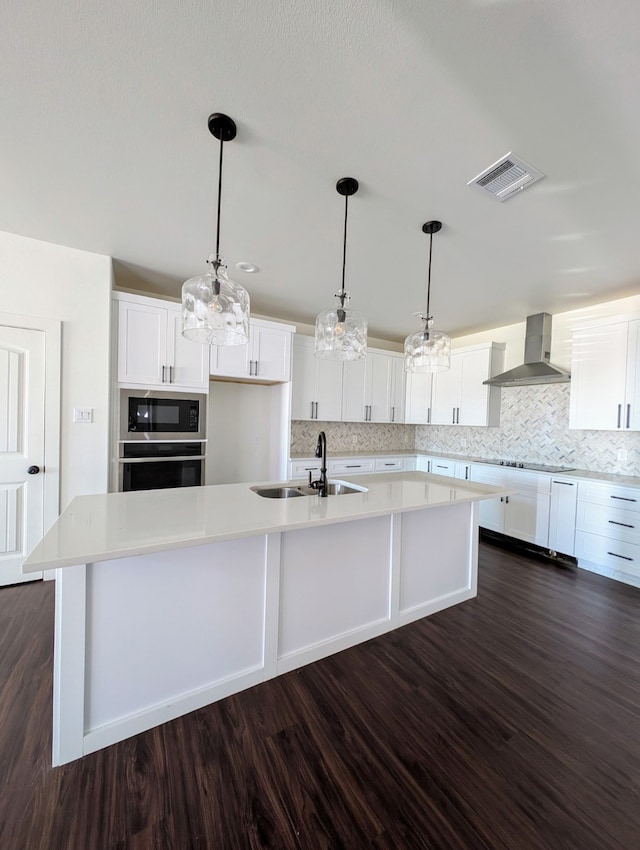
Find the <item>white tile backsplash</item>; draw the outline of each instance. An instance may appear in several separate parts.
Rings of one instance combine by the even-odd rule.
[[[291,429],[291,454],[307,453],[312,454],[315,450],[319,431],[324,430],[327,437],[328,452],[333,454],[337,452],[352,451],[403,451],[415,449],[415,425],[305,421],[293,421]]]
[[[447,453],[572,467],[585,470],[640,476],[640,432],[568,430],[570,387],[568,383],[501,389],[501,423],[499,427],[486,428],[455,426],[420,426],[383,424],[292,421],[291,453],[314,453],[319,430],[326,430],[329,452],[352,451],[402,451],[414,448],[423,451]]]
[[[640,432],[568,430],[570,383],[563,383],[501,389],[501,426],[492,428],[476,428],[457,426],[416,426],[416,448],[420,450],[536,463],[567,466],[599,472],[633,475],[640,475]]]

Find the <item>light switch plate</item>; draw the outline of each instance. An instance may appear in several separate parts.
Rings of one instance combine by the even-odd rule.
[[[73,423],[91,423],[93,420],[93,408],[73,408]]]

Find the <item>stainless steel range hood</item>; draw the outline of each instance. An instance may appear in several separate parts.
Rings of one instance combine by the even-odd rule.
[[[570,373],[552,365],[549,361],[550,355],[551,332],[552,316],[546,313],[539,313],[527,317],[526,322],[525,348],[524,361],[522,365],[484,381],[485,385],[507,387],[566,382],[570,381]]]

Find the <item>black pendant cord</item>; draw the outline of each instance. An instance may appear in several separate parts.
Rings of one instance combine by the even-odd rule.
[[[222,137],[220,140],[219,164],[218,187],[217,215],[216,236],[216,260],[220,260],[220,229],[221,207],[222,181],[223,157],[223,149],[224,143]]]
[[[340,294],[341,306],[343,309],[344,307],[346,295],[345,290],[346,259],[347,233],[348,207],[348,195],[345,195],[345,207],[344,224],[343,247],[342,279],[342,285]]]
[[[433,234],[431,232],[430,237],[429,255],[428,268],[428,277],[427,300],[427,307],[426,314],[427,324],[430,317],[430,297],[431,275],[432,249]]]

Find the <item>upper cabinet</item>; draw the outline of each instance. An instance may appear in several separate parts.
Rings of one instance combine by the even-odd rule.
[[[383,423],[403,421],[403,390],[397,386],[403,356],[386,351],[367,349],[367,355],[364,360],[344,363],[342,395],[342,420],[356,422],[374,422]]]
[[[185,339],[181,333],[181,305],[176,303],[127,293],[114,293],[114,299],[117,309],[118,338],[117,345],[117,379],[119,383],[142,385],[151,387],[164,386],[176,390],[208,390],[209,373],[208,369],[209,347]]]
[[[640,431],[640,320],[614,320],[577,329],[573,334],[570,403],[570,429]]]
[[[341,361],[326,360],[315,357],[315,341],[313,337],[295,335],[293,345],[292,404],[291,417],[295,420],[341,421],[342,403],[342,385],[343,365]]]
[[[406,374],[405,420],[406,424],[429,424],[431,419],[432,373],[410,372]]]
[[[294,326],[257,319],[251,319],[250,324],[250,340],[248,344],[239,346],[210,346],[210,373],[211,377],[232,378],[261,383],[287,383],[291,377],[291,342]]]
[[[500,406],[500,388],[486,386],[483,382],[503,370],[505,344],[499,343],[489,343],[459,349],[451,353],[451,370],[434,373],[432,391],[431,424],[477,426],[499,426]]]

